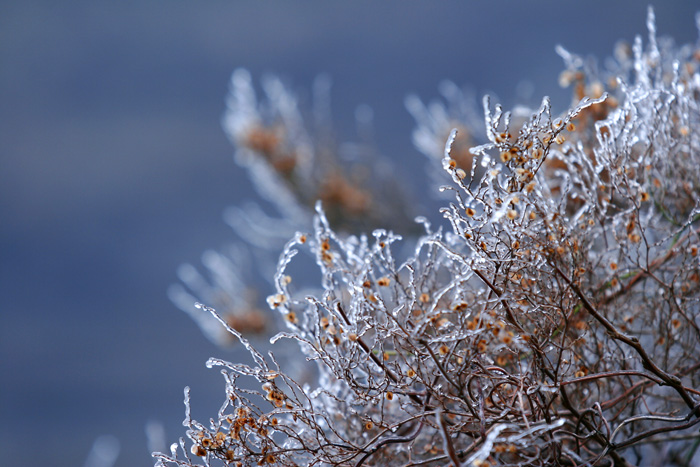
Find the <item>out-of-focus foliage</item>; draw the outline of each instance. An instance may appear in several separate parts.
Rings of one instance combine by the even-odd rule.
[[[267,314],[260,310],[255,286],[251,286],[259,275],[270,278],[281,247],[297,231],[311,225],[315,200],[323,201],[325,212],[335,228],[342,232],[360,232],[382,227],[411,232],[418,232],[413,222],[411,200],[400,183],[395,170],[370,142],[338,144],[331,124],[329,97],[329,80],[321,75],[315,83],[312,109],[303,114],[297,97],[279,78],[268,76],[261,80],[265,98],[259,99],[247,70],[239,69],[233,73],[223,123],[227,135],[236,148],[235,161],[246,169],[259,195],[265,202],[265,208],[255,203],[230,207],[225,213],[225,219],[241,240],[223,252],[206,251],[201,259],[208,274],[201,275],[193,265],[182,265],[177,274],[185,286],[178,284],[171,287],[168,294],[180,308],[192,316],[206,335],[215,343],[224,346],[233,342],[230,335],[209,314],[193,308],[194,299],[188,289],[202,301],[215,306],[230,325],[245,332],[262,333],[269,327]],[[366,125],[370,122],[357,122]]]
[[[538,109],[510,113],[484,99],[483,140],[474,147],[477,132],[472,119],[437,106],[429,108],[412,99],[407,103],[419,124],[414,136],[419,147],[444,174],[442,192],[452,199],[441,211],[450,227],[437,229],[421,217],[422,235],[402,241],[399,227],[388,217],[389,229],[354,235],[327,215],[340,208],[353,212],[343,201],[323,199],[323,189],[297,194],[295,176],[316,177],[301,149],[315,147],[304,138],[296,140],[289,124],[282,131],[268,120],[245,119],[228,127],[250,139],[245,151],[258,151],[250,163],[289,170],[287,179],[276,168],[269,181],[293,199],[300,226],[309,219],[305,210],[318,197],[312,230],[302,227],[284,247],[274,277],[275,292],[267,300],[287,326],[271,340],[293,339],[316,371],[314,382],[301,382],[270,353],[264,355],[210,306],[198,304],[197,309],[211,316],[251,352],[251,365],[211,359],[207,365],[221,367],[227,395],[219,413],[207,425],[191,419],[186,389],[187,435],[166,454],[155,454],[159,465],[523,465],[690,465],[699,444],[700,404],[700,51],[697,45],[677,46],[656,36],[653,13],[649,11],[647,44],[638,37],[632,46],[618,45],[614,58],[604,70],[560,48],[566,67],[560,82],[573,87],[575,102],[571,110],[555,116],[546,97]],[[314,257],[323,280],[315,293],[297,289],[292,267],[301,251]],[[296,115],[296,104],[268,90],[282,115]],[[413,241],[414,251],[406,258],[397,257],[398,244]],[[249,84],[248,77],[239,73],[233,78]],[[463,139],[449,126],[465,129]]]

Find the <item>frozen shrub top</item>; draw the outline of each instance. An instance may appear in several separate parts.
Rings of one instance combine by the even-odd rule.
[[[555,117],[547,97],[536,111],[509,113],[484,98],[484,144],[454,152],[460,133],[451,130],[438,155],[429,139],[444,138],[441,122],[415,101],[408,102],[413,114],[421,114],[416,134],[425,153],[445,173],[442,191],[452,199],[441,211],[449,225],[449,232],[418,218],[423,230],[407,260],[395,256],[401,237],[387,230],[375,230],[371,236],[340,233],[329,222],[322,203],[316,203],[312,231],[294,234],[281,253],[268,303],[284,320],[286,328],[271,340],[293,339],[318,373],[304,384],[297,368],[284,368],[271,352],[264,356],[210,307],[197,305],[216,319],[249,350],[254,362],[247,364],[211,359],[207,365],[220,367],[226,383],[226,399],[218,414],[207,425],[191,419],[186,389],[188,439],[173,445],[171,454],[154,453],[159,465],[521,465],[625,465],[636,456],[671,463],[658,448],[660,441],[692,459],[700,415],[700,265],[698,257],[700,208],[700,48],[658,39],[650,9],[646,46],[640,37],[630,46],[619,45],[612,65],[604,71],[589,69],[584,60],[559,48],[566,65],[561,84],[573,86],[576,102],[572,109]],[[322,279],[318,293],[298,291],[288,268],[301,250],[315,257]],[[275,154],[279,137],[269,128],[248,144],[268,154],[272,165],[285,162]],[[251,124],[250,118],[231,123],[235,130]],[[295,107],[279,97],[279,108]]]

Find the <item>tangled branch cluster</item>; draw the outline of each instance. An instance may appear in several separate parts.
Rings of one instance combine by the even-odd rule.
[[[449,224],[448,232],[419,217],[423,230],[409,255],[400,254],[401,237],[389,231],[375,230],[371,237],[336,233],[318,202],[312,232],[298,233],[284,247],[274,279],[276,291],[267,301],[285,320],[287,329],[270,340],[294,339],[317,371],[311,383],[301,383],[269,353],[265,356],[213,309],[198,303],[247,348],[254,362],[247,364],[211,359],[207,365],[221,367],[228,395],[217,416],[207,426],[190,418],[187,390],[187,436],[167,454],[154,454],[159,465],[391,465],[516,466],[567,465],[633,465],[648,461],[688,466],[700,442],[700,222],[700,47],[679,47],[656,37],[653,13],[649,11],[649,42],[617,47],[615,66],[600,72],[575,55],[559,50],[567,65],[561,82],[573,86],[578,103],[562,116],[554,117],[547,97],[537,111],[510,113],[484,99],[486,139],[466,156],[454,154],[455,130],[449,135],[442,157],[434,157],[450,183],[440,189],[453,199],[441,212]],[[313,256],[322,276],[321,290],[311,295],[297,289],[290,268],[300,251]],[[433,121],[418,133],[438,137],[441,130]]]

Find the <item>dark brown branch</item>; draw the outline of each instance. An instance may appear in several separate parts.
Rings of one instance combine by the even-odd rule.
[[[624,343],[633,348],[641,358],[642,366],[663,381],[663,384],[671,387],[676,391],[691,410],[691,414],[695,416],[700,416],[700,406],[688,393],[684,388],[679,378],[666,372],[660,368],[656,364],[641,345],[638,338],[624,334],[595,308],[583,293],[579,287],[574,283],[554,264],[553,266],[555,270],[571,289],[579,298],[590,315],[600,323],[608,332],[611,337]]]

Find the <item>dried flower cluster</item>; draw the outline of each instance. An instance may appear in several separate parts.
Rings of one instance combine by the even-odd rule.
[[[434,142],[445,136],[450,118],[435,118],[414,100],[408,102],[418,120],[417,142],[446,175],[443,190],[453,200],[441,212],[450,225],[446,232],[419,218],[424,234],[410,241],[388,230],[375,230],[371,236],[342,234],[324,214],[330,199],[317,203],[311,232],[295,234],[283,249],[274,279],[276,291],[267,301],[284,319],[286,328],[270,340],[294,339],[317,373],[304,384],[297,370],[284,368],[271,352],[265,356],[212,308],[198,304],[250,351],[251,365],[211,359],[207,365],[221,367],[228,397],[208,426],[192,420],[186,391],[188,437],[173,445],[171,454],[154,453],[159,465],[400,465],[467,466],[616,465],[689,465],[700,443],[700,143],[700,48],[657,38],[651,9],[646,46],[639,37],[632,46],[618,45],[614,64],[602,72],[560,48],[567,67],[560,82],[573,86],[576,104],[561,116],[554,115],[547,97],[537,111],[510,113],[484,99],[485,140],[465,153],[454,144],[469,145],[475,128],[468,118],[454,126],[472,129],[464,141],[452,130],[440,158],[435,156]],[[283,130],[258,126],[247,141],[283,174],[301,164],[282,144]],[[312,294],[297,288],[290,268],[301,251],[313,256],[322,276],[320,291]],[[413,252],[402,255],[399,245],[411,242]]]

